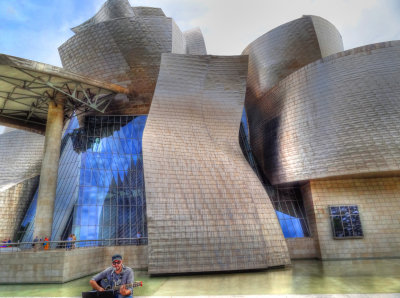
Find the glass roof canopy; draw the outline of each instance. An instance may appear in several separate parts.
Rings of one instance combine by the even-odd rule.
[[[91,110],[103,113],[114,98],[117,93],[128,94],[128,89],[121,86],[100,81],[67,71],[62,68],[34,61],[2,54],[0,54],[0,124],[16,126],[41,133],[44,133],[47,119],[48,105],[49,100],[54,100],[57,94],[64,94],[66,99],[64,105],[65,117],[69,117],[75,111],[76,114],[84,113]]]

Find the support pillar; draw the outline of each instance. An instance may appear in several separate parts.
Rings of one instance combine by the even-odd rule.
[[[33,237],[38,236],[43,239],[45,237],[51,237],[53,219],[54,205],[56,194],[58,170],[61,145],[61,138],[63,126],[64,114],[64,99],[61,94],[56,99],[49,102],[49,107],[48,111],[45,138],[44,155],[41,169],[38,195]]]

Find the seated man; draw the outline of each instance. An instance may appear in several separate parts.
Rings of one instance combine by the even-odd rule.
[[[97,274],[90,280],[90,284],[94,290],[101,291],[105,291],[106,284],[107,282],[112,289],[120,289],[116,293],[115,298],[133,298],[133,288],[132,286],[134,278],[134,273],[132,269],[128,267],[123,265],[122,261],[122,257],[120,254],[112,255],[112,266]]]

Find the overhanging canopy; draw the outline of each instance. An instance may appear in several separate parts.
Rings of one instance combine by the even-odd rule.
[[[11,124],[33,130],[44,131],[46,123],[49,100],[54,99],[56,93],[65,95],[65,114],[67,118],[72,112],[83,113],[92,110],[100,112],[104,112],[117,93],[128,94],[128,89],[118,85],[103,82],[70,72],[58,67],[34,61],[2,54],[0,54],[0,123]]]

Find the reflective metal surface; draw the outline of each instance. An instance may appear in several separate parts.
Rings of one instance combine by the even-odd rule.
[[[80,26],[73,28],[75,35],[58,48],[64,68],[73,71],[111,82],[120,84],[129,88],[131,94],[126,98],[122,98],[115,100],[108,110],[108,114],[147,114],[149,109],[158,76],[160,61],[162,53],[205,53],[204,41],[201,32],[197,30],[184,35],[172,19],[165,16],[160,8],[131,7],[128,0],[108,0],[96,15]]]
[[[13,130],[0,135],[0,167],[1,171],[0,180],[0,192],[5,190],[25,180],[39,175],[43,156],[44,142],[44,136],[41,135],[20,130]]]
[[[195,28],[184,32],[184,36],[186,41],[186,52],[187,54],[198,55],[206,55],[207,53],[205,44],[203,36],[201,31],[200,28]]]
[[[370,45],[338,53],[312,63],[288,76],[265,94],[257,105],[259,112],[264,117],[251,120],[250,128],[253,128],[252,143],[255,154],[262,162],[263,168],[273,184],[277,184],[335,176],[379,174],[395,172],[400,170],[400,123],[399,119],[400,109],[400,41],[394,41]]]
[[[326,20],[316,16],[303,16],[303,17],[284,24],[264,34],[248,45],[243,51],[242,55],[249,55],[248,92],[246,96],[246,110],[252,107],[247,107],[248,96],[252,95],[259,99],[270,88],[291,73],[304,66],[321,58],[337,52],[343,51],[343,44],[340,34],[334,26]]]
[[[0,241],[4,239],[9,239],[12,241],[17,238],[16,232],[23,218],[31,200],[37,188],[39,181],[39,175],[32,178],[28,178],[0,192]]]
[[[249,70],[245,105],[249,120],[250,142],[256,160],[261,169],[261,174],[274,184],[276,183],[276,178],[271,168],[273,163],[280,163],[277,144],[280,140],[277,135],[277,131],[283,129],[280,124],[279,105],[284,103],[277,103],[265,96],[266,92],[281,80],[295,71],[323,57],[343,50],[343,44],[340,34],[334,26],[326,20],[316,16],[303,16],[303,17],[282,25],[266,33],[248,45],[242,54],[249,55]]]
[[[149,273],[168,273],[237,270],[263,268],[290,263],[287,247],[273,207],[262,185],[242,154],[238,141],[238,132],[243,109],[247,70],[247,56],[207,56],[163,54],[158,82],[143,137],[143,152],[146,189],[149,248]]]
[[[287,187],[273,186],[264,175],[263,177],[255,160],[249,141],[249,135],[246,111],[243,110],[239,134],[239,144],[246,159],[262,183],[275,209],[285,238],[289,238],[310,237],[310,230],[303,202],[301,190],[297,186]]]
[[[27,208],[38,185],[40,169],[43,155],[44,141],[44,137],[41,135],[20,130],[11,130],[0,135],[0,218],[0,239],[9,238],[14,239],[15,233],[23,218]]]

